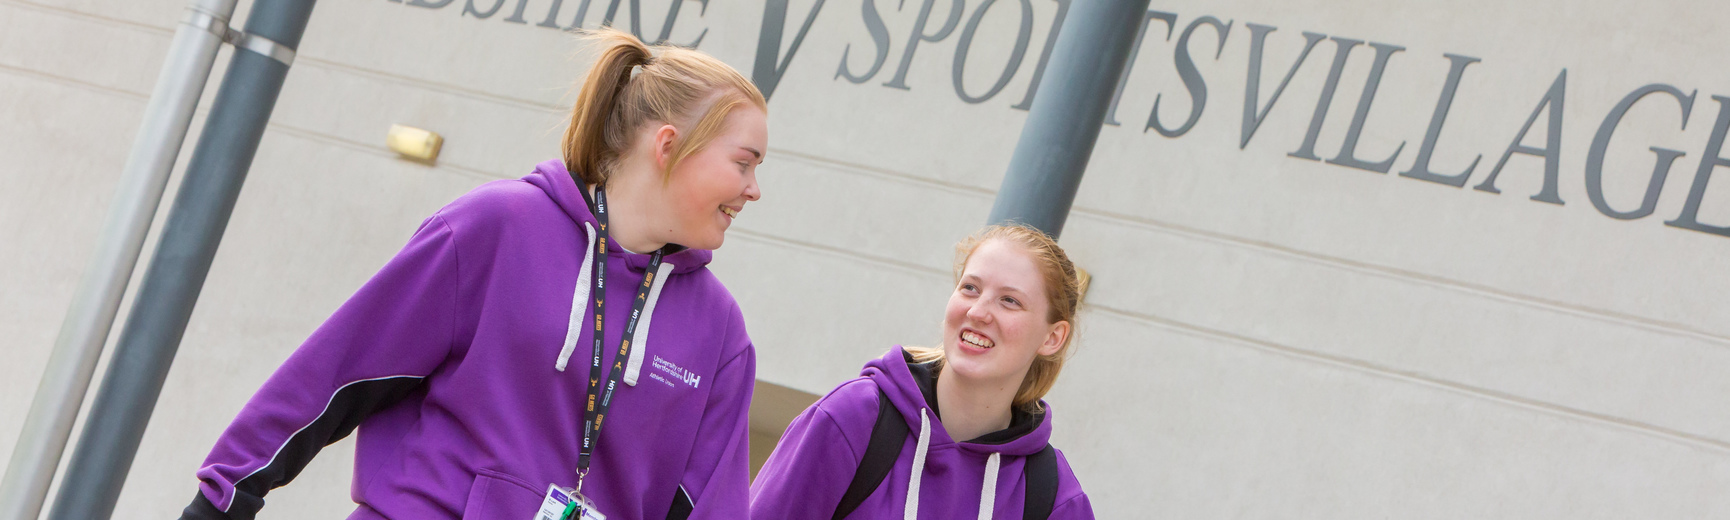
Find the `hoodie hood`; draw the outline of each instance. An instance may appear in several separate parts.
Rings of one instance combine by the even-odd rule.
[[[586,223],[591,227],[598,226],[598,222],[589,207],[582,193],[561,160],[554,159],[538,164],[532,173],[522,179],[542,190],[581,228]],[[677,274],[692,272],[707,265],[713,259],[713,251],[676,246],[676,251],[663,255],[663,262],[675,266],[671,272]],[[608,258],[622,258],[632,270],[640,272],[646,269],[652,255],[628,252],[609,236],[608,241]]]
[[[951,445],[965,451],[986,455],[997,453],[1013,456],[1029,456],[1042,450],[1050,441],[1052,410],[1048,403],[1041,402],[1044,413],[1031,415],[1032,427],[1028,428],[1023,420],[1013,421],[1010,428],[965,441],[954,440],[943,427],[935,403],[928,403],[926,393],[914,371],[922,367],[910,367],[904,350],[897,345],[879,358],[868,361],[860,374],[870,379],[880,388],[906,420],[913,435],[921,435],[921,422],[922,410],[930,425],[929,442],[932,447]],[[1003,438],[1017,429],[1024,432],[1009,438]]]

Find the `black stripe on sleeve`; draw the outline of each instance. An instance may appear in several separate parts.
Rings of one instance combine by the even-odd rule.
[[[424,378],[420,376],[394,376],[353,382],[338,389],[320,415],[285,441],[271,461],[235,484],[235,494],[227,514],[231,519],[252,518],[263,504],[263,497],[268,491],[290,483],[322,448],[345,438],[374,412],[399,401],[419,386]]]
[[[692,512],[695,505],[681,485],[675,489],[675,495],[666,518],[669,520],[686,520]]]

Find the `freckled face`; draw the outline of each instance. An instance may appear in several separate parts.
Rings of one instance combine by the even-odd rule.
[[[672,234],[667,241],[698,249],[717,249],[723,244],[725,232],[747,202],[760,200],[761,194],[755,175],[767,145],[766,112],[754,106],[746,105],[735,109],[724,119],[722,131],[703,148],[680,161],[671,174],[668,184],[669,198],[674,201]]]
[[[1060,348],[1068,327],[1046,322],[1049,307],[1042,276],[1031,254],[1016,244],[1001,240],[990,240],[978,246],[968,260],[961,277],[946,306],[943,343],[948,371],[965,379],[1018,385],[1037,356],[1053,354]]]

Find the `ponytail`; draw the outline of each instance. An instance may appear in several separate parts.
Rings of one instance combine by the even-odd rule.
[[[587,76],[576,100],[563,141],[563,155],[567,171],[584,184],[602,184],[617,154],[608,144],[607,127],[617,108],[619,95],[630,82],[632,69],[652,62],[651,50],[635,37],[619,31],[604,30],[592,33],[585,38],[603,46],[603,50]]]
[[[605,27],[587,32],[583,39],[601,47],[599,57],[581,85],[562,144],[564,164],[578,184],[603,184],[613,172],[621,156],[631,147],[632,134],[646,123],[655,122],[674,125],[680,132],[674,154],[662,175],[665,180],[679,161],[700,149],[719,134],[725,116],[735,108],[749,104],[766,111],[766,100],[754,85],[727,64],[698,51],[670,46],[648,46],[636,37],[615,29]]]

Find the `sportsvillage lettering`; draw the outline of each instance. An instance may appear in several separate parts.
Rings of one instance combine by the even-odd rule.
[[[1239,147],[1244,150],[1299,69],[1324,40],[1332,43],[1333,57],[1302,142],[1288,157],[1384,174],[1390,172],[1408,143],[1403,141],[1382,159],[1364,158],[1357,148],[1387,64],[1406,47],[1303,30],[1303,49],[1265,101],[1260,94],[1264,50],[1274,26],[1244,22],[1250,38]],[[1035,0],[1003,1],[1019,11],[1019,25],[1008,60],[995,82],[975,95],[962,81],[969,54],[985,14],[998,5],[998,0],[982,0],[969,12],[965,0],[922,0],[893,72],[882,87],[910,90],[907,71],[921,45],[943,42],[959,30],[950,81],[959,100],[976,105],[998,96],[1018,71],[1030,47],[1035,9]],[[1641,219],[1654,213],[1674,162],[1688,154],[1684,151],[1651,146],[1656,159],[1639,207],[1612,207],[1603,187],[1603,163],[1613,135],[1630,110],[1665,110],[1660,101],[1641,102],[1652,96],[1673,98],[1681,115],[1680,131],[1686,128],[1699,94],[1666,84],[1649,84],[1626,94],[1602,119],[1587,151],[1584,179],[1588,199],[1602,215],[1621,220]],[[1209,88],[1190,51],[1190,42],[1205,28],[1216,41],[1216,62],[1233,32],[1234,21],[1205,15],[1192,20],[1178,33],[1178,14],[1148,10],[1129,58],[1131,68],[1149,30],[1162,27],[1167,41],[1177,34],[1172,63],[1191,101],[1189,114],[1175,127],[1160,116],[1158,95],[1142,131],[1152,130],[1167,138],[1182,137],[1198,123],[1207,105]],[[1495,183],[1515,154],[1543,159],[1543,188],[1529,199],[1564,206],[1559,194],[1561,145],[1568,72],[1560,70],[1487,176],[1472,189],[1500,195]],[[767,97],[771,97],[827,1],[815,0],[783,51],[790,0],[766,0],[752,79]],[[1449,71],[1410,167],[1397,175],[1463,189],[1478,168],[1481,154],[1456,174],[1432,171],[1432,159],[1464,73],[1481,58],[1445,53]],[[1682,211],[1664,225],[1730,237],[1730,225],[1711,225],[1698,220],[1709,180],[1717,167],[1730,167],[1721,150],[1730,127],[1730,96],[1710,95],[1719,106],[1708,141],[1700,154]],[[1373,61],[1341,147],[1331,158],[1318,155],[1317,141],[1351,53],[1367,45]],[[860,85],[880,76],[894,38],[875,0],[861,0],[859,14],[872,42],[866,47],[844,46],[833,78]],[[1072,0],[1048,0],[1055,12],[1026,91],[1011,109],[1029,109]],[[567,30],[582,29],[592,0],[581,0],[569,26],[557,24],[563,0],[551,0],[545,18],[536,26]],[[613,24],[621,6],[629,7],[630,32],[642,38],[639,0],[610,0],[598,26]],[[699,2],[699,16],[707,11],[708,0],[671,0],[658,37],[645,41],[667,42],[685,2]],[[485,20],[499,12],[507,0],[465,0],[463,15]],[[1116,90],[1104,124],[1121,127],[1117,112],[1130,73],[1126,71]],[[386,0],[419,7],[442,8],[457,0]],[[528,0],[516,0],[514,12],[503,21],[524,24]],[[870,56],[871,64],[860,71],[855,65],[864,61],[854,54]],[[948,4],[940,21],[933,19],[938,3]],[[695,48],[707,33],[706,27],[692,42],[680,44]],[[1525,144],[1535,130],[1542,145]]]

